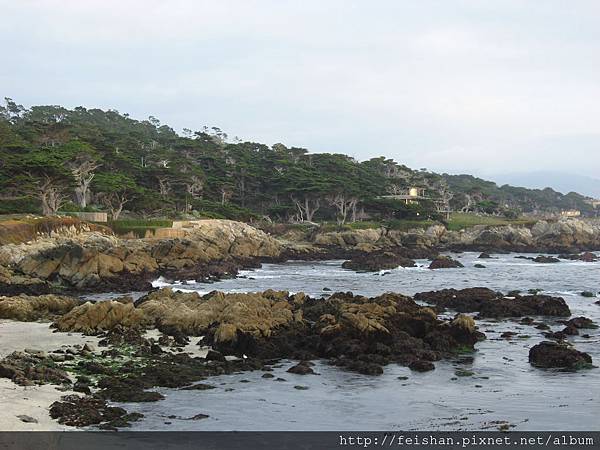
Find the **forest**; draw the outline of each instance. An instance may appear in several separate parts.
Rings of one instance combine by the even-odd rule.
[[[470,212],[511,217],[533,212],[556,212],[574,208],[591,215],[594,211],[584,196],[574,193],[564,195],[549,188],[542,190],[503,186],[468,175],[436,174],[425,169],[415,170],[384,156],[362,161],[338,153],[313,153],[304,148],[292,147],[279,143],[270,146],[229,137],[221,128],[204,126],[197,130],[185,129],[180,133],[152,116],[145,120],[137,120],[115,110],[37,106],[26,108],[6,97],[4,106],[0,106],[0,214],[25,213],[52,215],[63,212],[90,211],[108,211],[114,221],[125,216],[135,218],[227,218],[246,221],[263,220],[275,222],[317,222],[334,221],[340,224],[365,220],[411,219],[417,220],[442,219],[449,211]],[[410,189],[417,187],[421,193],[417,201],[405,199]]]

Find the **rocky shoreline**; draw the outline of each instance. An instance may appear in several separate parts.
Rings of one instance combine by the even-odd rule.
[[[462,267],[461,262],[441,253],[476,248],[482,261],[512,250],[534,253],[553,251],[560,260],[597,261],[597,256],[589,251],[599,249],[600,230],[578,221],[537,224],[532,228],[499,227],[451,233],[440,227],[405,233],[382,230],[362,230],[306,234],[299,236],[273,236],[248,225],[230,221],[210,220],[181,239],[120,239],[106,232],[86,230],[40,238],[28,243],[0,246],[0,319],[25,322],[51,321],[56,334],[81,333],[94,337],[97,344],[40,350],[17,348],[0,361],[0,378],[21,386],[56,386],[67,393],[49,405],[50,416],[64,426],[119,429],[140,418],[113,403],[160,401],[162,397],[154,388],[210,389],[209,376],[261,370],[268,381],[272,367],[293,359],[289,373],[316,376],[311,361],[322,360],[343,370],[374,376],[382,374],[386,364],[399,364],[419,373],[434,370],[437,360],[468,358],[476,343],[487,337],[477,324],[481,319],[501,319],[534,325],[545,340],[530,349],[529,362],[532,367],[574,371],[593,367],[590,355],[572,348],[567,339],[597,325],[586,317],[571,317],[571,311],[563,298],[533,293],[502,293],[483,288],[423,292],[412,297],[391,293],[370,298],[343,291],[318,298],[272,290],[248,294],[225,294],[217,291],[204,295],[152,288],[151,282],[161,275],[167,279],[207,282],[236,275],[241,268],[256,267],[263,263],[303,258],[307,260],[348,259],[342,267],[357,271],[373,271],[414,266],[414,259],[430,259],[430,270]],[[130,296],[95,302],[78,299],[81,293],[147,291],[135,301]],[[561,319],[565,328],[552,333],[544,322],[536,322],[531,316]],[[531,258],[539,264],[550,264],[554,261]],[[510,341],[510,331],[501,337]],[[443,318],[449,309],[454,315]]]
[[[62,425],[80,427],[97,426],[105,430],[125,427],[142,417],[113,406],[112,402],[155,402],[164,398],[152,388],[160,387],[201,390],[211,388],[209,377],[246,371],[262,371],[267,381],[273,366],[279,367],[284,360],[294,360],[287,372],[298,375],[316,375],[311,360],[323,360],[342,369],[373,376],[382,375],[384,366],[395,362],[417,372],[434,370],[436,360],[468,358],[476,343],[487,337],[478,329],[477,320],[507,318],[518,323],[536,324],[528,315],[564,318],[565,330],[595,328],[596,324],[584,317],[570,318],[571,312],[562,298],[536,294],[512,297],[483,288],[426,292],[410,297],[391,293],[371,298],[345,293],[336,293],[321,299],[280,291],[240,294],[224,294],[216,291],[203,296],[164,288],[153,291],[135,301],[127,297],[111,301],[90,302],[51,295],[40,297],[7,297],[0,299],[0,311],[16,320],[53,320],[52,327],[59,333],[82,332],[96,337],[98,347],[88,344],[42,352],[34,350],[16,351],[0,360],[0,376],[22,386],[54,384],[62,389],[77,392],[66,395],[49,406],[49,414]],[[533,367],[575,371],[594,367],[590,355],[575,349],[565,340],[570,333],[547,333],[542,325],[538,331],[551,340],[532,346],[528,360]],[[447,320],[438,317],[446,308],[478,314],[475,318],[460,312]],[[183,350],[191,346],[205,349],[202,356],[191,355]],[[153,338],[147,334],[152,328],[159,331]],[[432,305],[422,306],[414,300]],[[502,338],[510,339],[507,331]]]
[[[509,226],[495,227],[477,227],[459,232],[449,231],[438,225],[426,229],[405,232],[383,229],[351,230],[331,232],[321,232],[317,230],[271,235],[244,223],[222,220],[206,220],[187,232],[184,238],[154,239],[121,239],[110,234],[108,230],[91,230],[85,227],[71,229],[25,243],[0,246],[0,295],[66,293],[149,291],[151,281],[161,276],[168,280],[190,280],[208,282],[236,275],[240,269],[258,267],[265,262],[279,262],[287,260],[314,260],[345,259],[347,269],[373,271],[401,266],[410,267],[416,258],[433,260],[432,268],[460,267],[451,260],[439,258],[440,252],[480,251],[486,254],[513,252],[558,254],[560,258],[593,261],[594,256],[588,252],[600,249],[600,228],[579,220],[563,220],[552,223],[540,221],[530,228]]]

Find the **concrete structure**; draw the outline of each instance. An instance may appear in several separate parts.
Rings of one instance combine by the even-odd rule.
[[[84,221],[93,222],[99,222],[104,223],[108,222],[108,216],[107,212],[74,212],[68,214],[79,218]]]
[[[570,218],[576,217],[580,217],[581,215],[581,211],[577,210],[566,210],[561,212],[561,216],[564,217],[572,217]]]

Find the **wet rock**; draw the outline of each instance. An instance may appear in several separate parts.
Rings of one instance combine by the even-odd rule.
[[[419,372],[425,372],[430,371],[435,369],[435,365],[432,362],[423,360],[415,360],[408,365],[409,369]]]
[[[559,259],[551,256],[539,256],[533,259],[533,261],[537,263],[542,263],[546,264],[551,263],[559,263],[560,261]]]
[[[140,414],[129,414],[122,408],[109,406],[103,399],[93,396],[89,396],[81,397],[77,395],[70,395],[62,397],[61,401],[54,402],[50,407],[50,415],[53,419],[57,419],[60,424],[77,427],[84,427],[103,424],[105,429],[128,426],[130,421],[138,420],[143,416]]]
[[[439,256],[432,261],[429,266],[429,269],[436,269],[457,268],[461,268],[465,266],[458,261],[455,260],[449,257],[443,256]]]
[[[599,327],[590,319],[585,317],[579,316],[581,317],[576,317],[571,319],[567,321],[560,322],[563,323],[569,327],[572,327],[578,329],[595,329]]]
[[[225,362],[226,360],[225,356],[219,352],[218,352],[214,350],[209,350],[206,355],[205,359],[209,361],[216,361]]]
[[[487,267],[486,266],[481,264],[475,264],[474,267],[475,268],[483,269]]]
[[[270,373],[264,373],[262,376],[262,378],[274,378],[274,375]]]
[[[91,390],[89,384],[87,383],[79,382],[79,381],[73,384],[73,391],[86,394],[91,394]]]
[[[372,272],[384,270],[394,269],[398,267],[416,267],[415,261],[392,252],[372,252],[366,254],[357,256],[351,260],[345,261],[342,265],[343,268],[349,269],[361,272]]]
[[[591,298],[596,297],[596,294],[594,292],[588,291],[584,291],[579,294],[584,297]]]
[[[57,367],[54,361],[50,357],[37,356],[22,352],[14,352],[0,361],[0,378],[6,378],[11,379],[14,383],[25,386],[36,384],[70,384],[71,382],[67,372]]]
[[[209,390],[214,389],[217,387],[209,384],[200,383],[199,383],[181,388],[183,390]]]
[[[592,359],[590,355],[586,353],[578,351],[568,346],[554,342],[544,341],[531,348],[529,354],[529,361],[533,366],[543,368],[564,368],[574,370],[591,367],[592,363]]]
[[[297,385],[293,387],[295,388],[293,389],[300,390],[307,390],[310,388],[307,386]]]
[[[499,293],[487,288],[476,287],[459,290],[453,289],[445,289],[438,291],[434,291],[418,293],[414,296],[415,300],[437,305],[443,308],[448,308],[460,312],[471,312],[478,311],[482,303],[487,300],[492,300],[499,297]]]
[[[300,375],[315,374],[314,370],[309,365],[304,362],[301,362],[296,365],[288,369],[287,372]]]
[[[478,258],[481,259],[490,259],[493,257],[488,253],[484,252],[480,254]]]
[[[26,415],[17,415],[16,417],[20,420],[25,423],[38,423],[38,420],[30,416]]]

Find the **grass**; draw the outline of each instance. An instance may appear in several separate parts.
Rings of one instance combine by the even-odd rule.
[[[448,222],[447,228],[453,231],[457,231],[479,225],[490,226],[517,225],[534,225],[535,220],[523,218],[512,219],[496,216],[485,216],[467,213],[452,213]]]
[[[102,230],[107,228],[101,225],[87,223],[83,222],[77,218],[69,217],[52,216],[46,217],[36,217],[26,216],[24,217],[10,217],[0,221],[0,245],[23,243],[34,239],[40,235],[48,235],[52,232],[68,227],[73,227],[77,229],[82,229],[86,226],[93,230]]]

